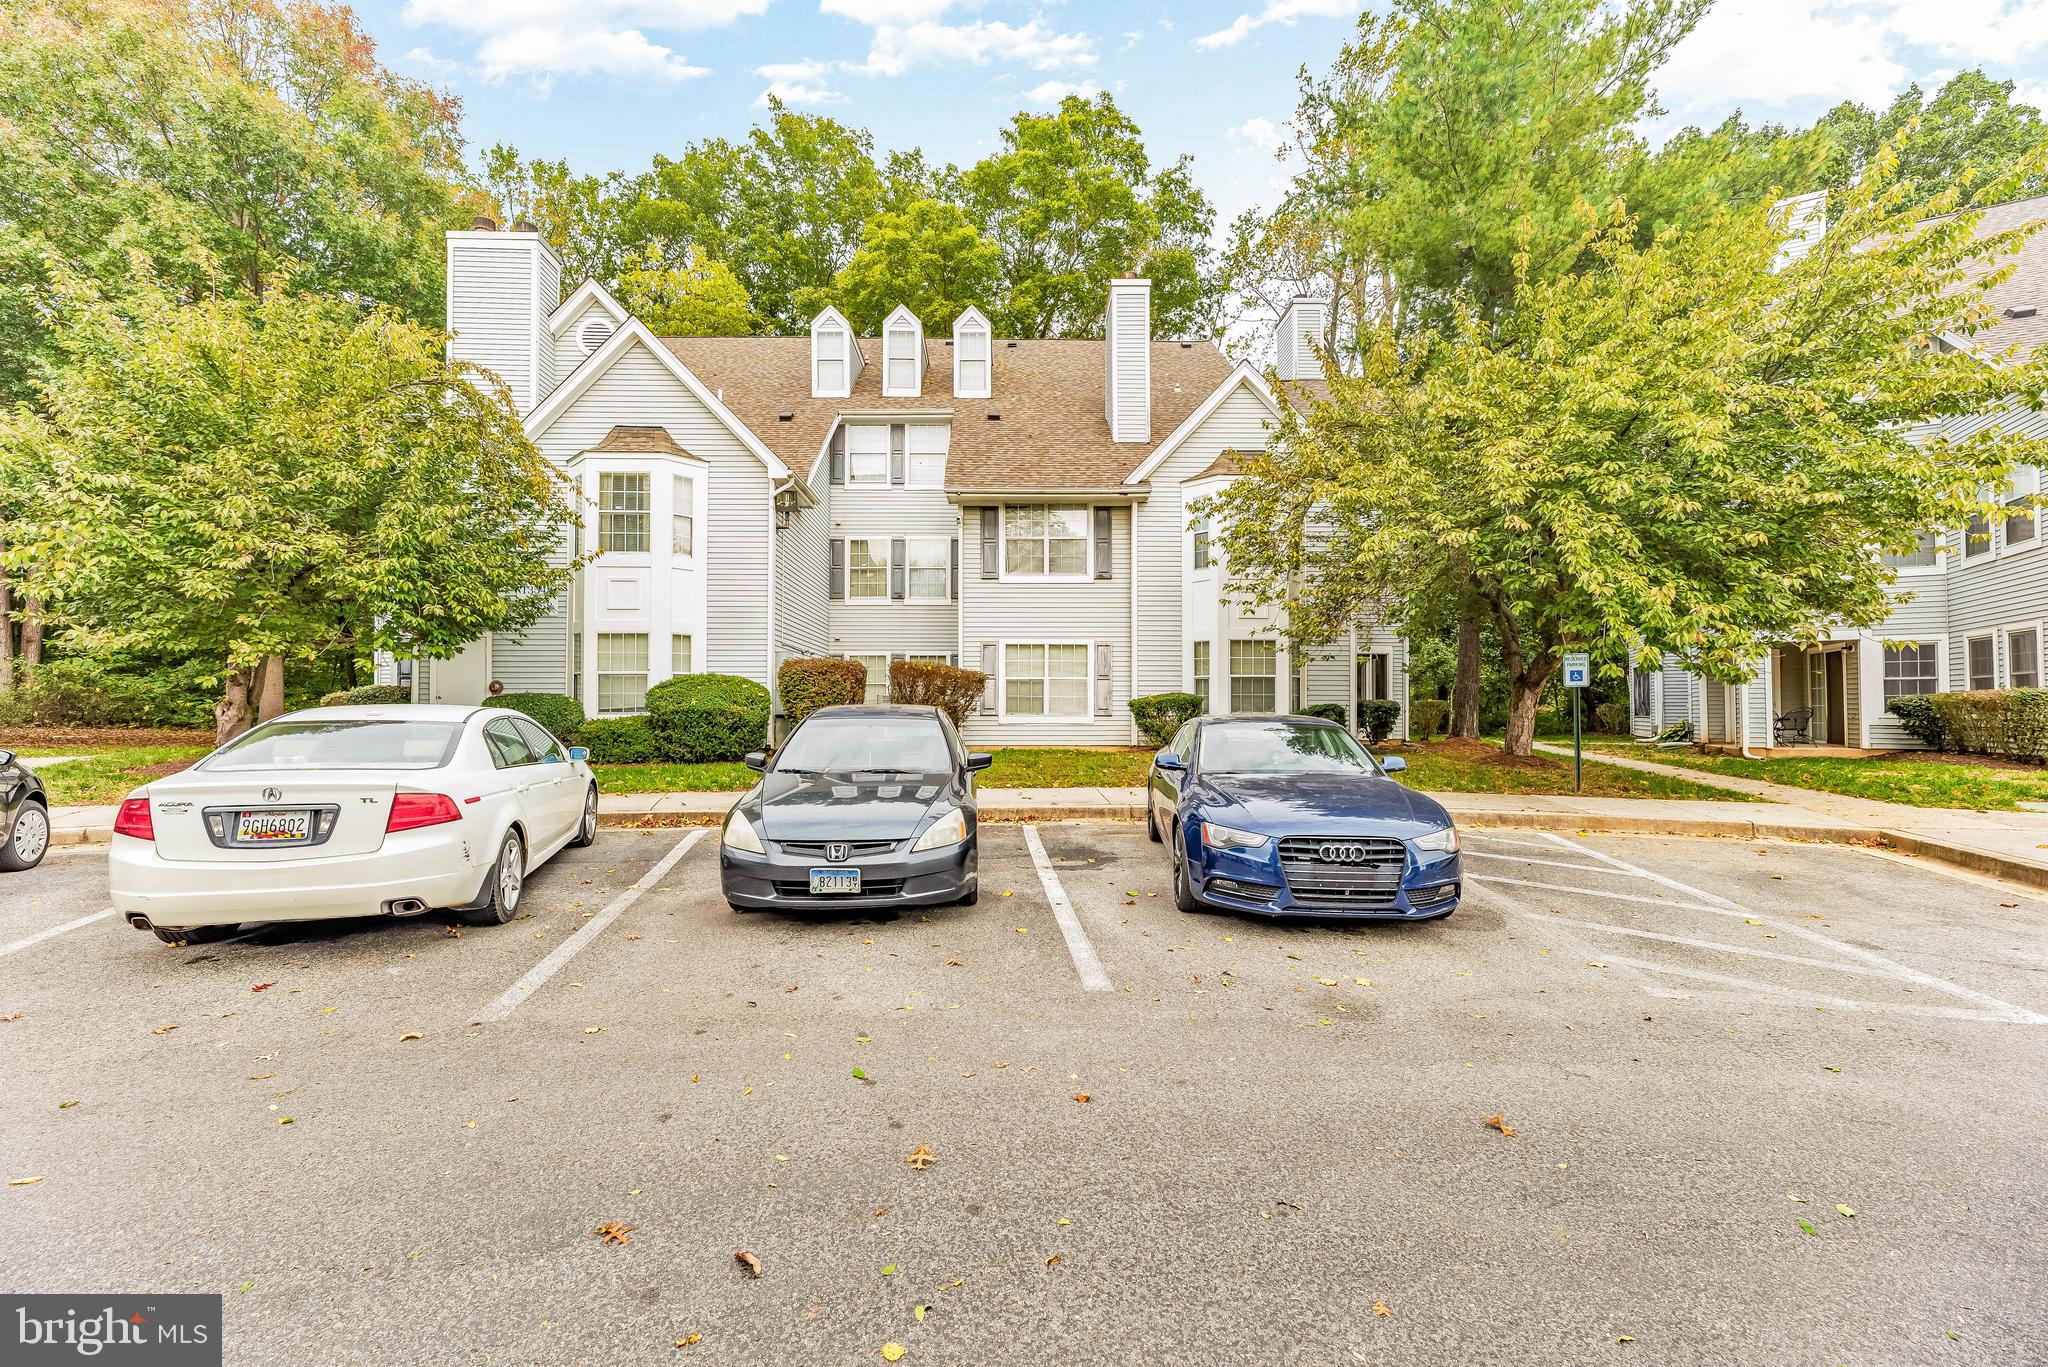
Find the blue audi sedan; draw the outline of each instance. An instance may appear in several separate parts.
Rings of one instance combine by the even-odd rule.
[[[1388,777],[1407,766],[1398,756],[1376,761],[1344,728],[1331,722],[1292,716],[1232,716],[1191,720],[1154,758],[1148,781],[1148,835],[1171,846],[1175,900],[1182,912],[1233,910],[1274,915],[1425,920],[1450,915],[1460,898],[1459,840],[1451,818],[1440,804]]]

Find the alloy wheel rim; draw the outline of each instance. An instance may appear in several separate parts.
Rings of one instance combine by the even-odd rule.
[[[519,868],[519,847],[516,841],[508,841],[504,848],[499,879],[499,894],[501,903],[507,911],[516,906],[522,887],[522,875]]]
[[[13,838],[16,855],[23,860],[31,862],[40,858],[47,846],[48,836],[48,821],[39,807],[28,805],[18,817]]]
[[[595,795],[591,794],[586,800],[582,826],[582,835],[586,840],[594,838],[597,822],[597,805]]]

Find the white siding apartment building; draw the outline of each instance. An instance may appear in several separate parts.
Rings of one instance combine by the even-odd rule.
[[[658,338],[592,282],[561,299],[559,262],[535,232],[495,230],[486,221],[447,236],[450,353],[494,371],[509,385],[536,446],[572,479],[584,505],[583,549],[598,551],[551,615],[519,635],[483,637],[454,658],[411,666],[413,696],[423,701],[476,702],[489,690],[569,692],[595,717],[640,711],[648,686],[682,672],[741,674],[771,687],[783,659],[843,655],[867,664],[871,698],[885,697],[891,660],[940,659],[986,671],[990,683],[963,733],[970,744],[1132,744],[1141,740],[1126,703],[1134,696],[1182,690],[1204,694],[1213,712],[1273,712],[1324,702],[1390,698],[1406,706],[1406,650],[1397,635],[1363,620],[1341,639],[1294,657],[1274,609],[1246,611],[1227,594],[1219,537],[1192,521],[1191,505],[1236,478],[1232,453],[1263,449],[1278,402],[1261,371],[1229,362],[1211,343],[1154,339],[1148,280],[1111,281],[1102,340],[1006,339],[973,307],[932,338],[906,308],[865,339],[832,307],[801,337]],[[1282,318],[1276,372],[1281,381],[1320,378],[1308,339],[1324,326],[1323,303],[1302,298]]]

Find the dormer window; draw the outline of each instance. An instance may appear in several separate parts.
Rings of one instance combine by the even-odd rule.
[[[850,395],[852,380],[860,369],[858,348],[854,345],[852,330],[846,319],[835,309],[829,307],[812,322],[813,397],[846,397]]]
[[[978,309],[970,307],[956,320],[954,327],[954,393],[956,398],[988,398],[991,393],[991,361],[992,333],[988,320]]]
[[[898,306],[884,322],[884,395],[890,397],[915,397],[920,394],[923,369],[923,339],[921,323],[906,307]]]

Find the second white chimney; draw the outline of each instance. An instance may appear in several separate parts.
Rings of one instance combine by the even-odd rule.
[[[1275,337],[1275,372],[1278,379],[1285,381],[1322,379],[1324,374],[1315,348],[1323,343],[1328,321],[1328,302],[1311,296],[1299,295],[1290,300],[1280,318]]]
[[[1151,441],[1150,390],[1150,280],[1126,276],[1110,281],[1105,322],[1106,414],[1113,442],[1145,443]]]

